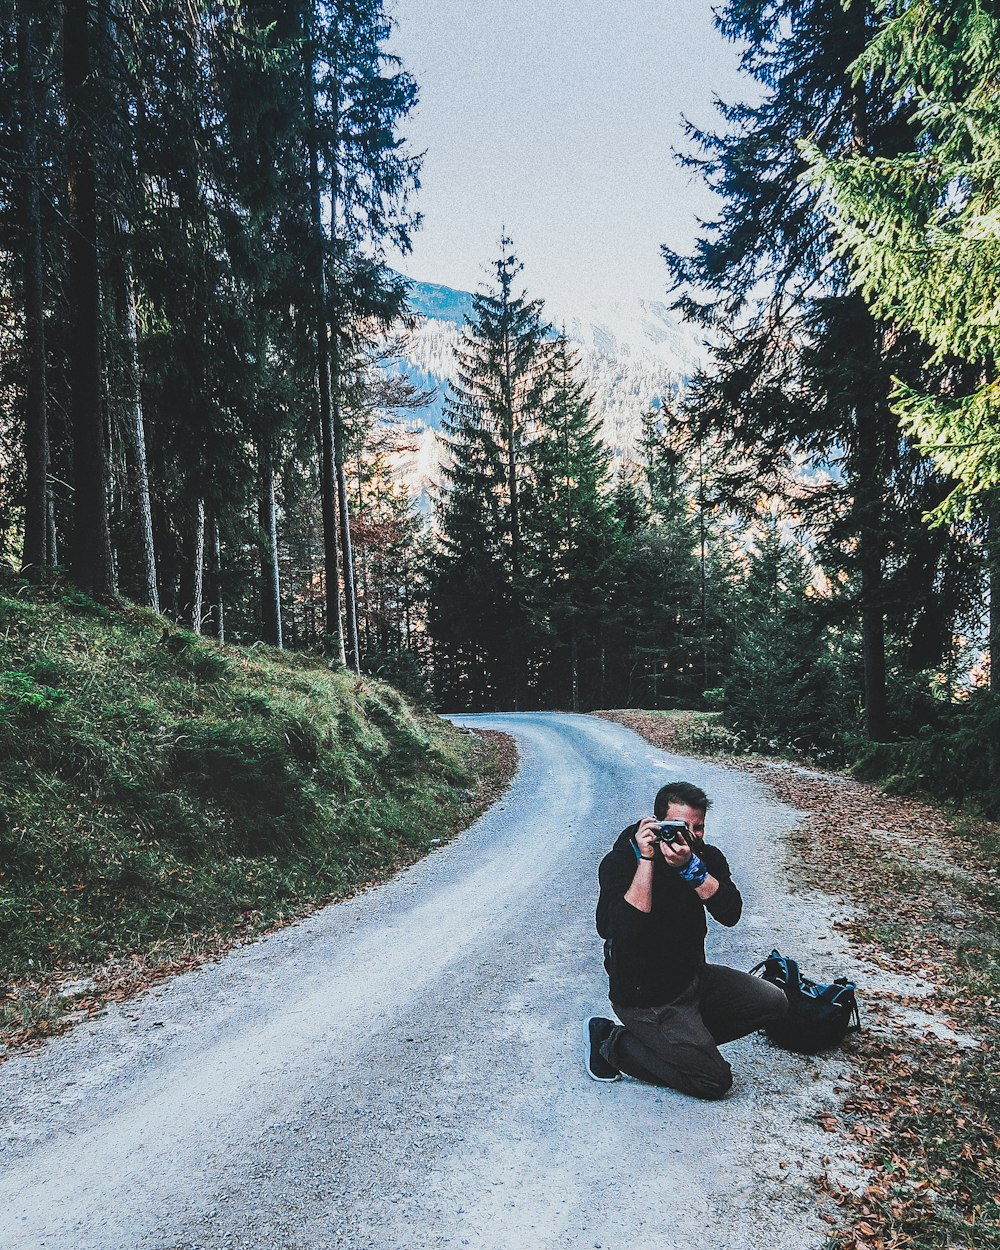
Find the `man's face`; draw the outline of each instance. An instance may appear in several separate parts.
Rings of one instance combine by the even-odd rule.
[[[664,819],[683,821],[694,838],[703,839],[705,831],[705,811],[687,805],[678,803],[669,803]]]

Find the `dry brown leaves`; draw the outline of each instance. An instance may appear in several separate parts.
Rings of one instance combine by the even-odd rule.
[[[742,756],[715,759],[762,780],[780,800],[806,814],[789,839],[795,853],[790,866],[797,888],[817,889],[845,900],[843,929],[866,961],[915,980],[913,990],[862,998],[866,1027],[847,1048],[855,1070],[839,1117],[826,1114],[820,1121],[825,1131],[846,1133],[856,1144],[867,1182],[862,1189],[816,1178],[821,1192],[838,1210],[830,1244],[840,1250],[956,1250],[1000,1245],[1000,1138],[997,1134],[996,1050],[998,1004],[990,997],[975,1002],[956,967],[956,950],[969,962],[995,943],[997,919],[984,895],[998,880],[995,864],[976,863],[969,869],[968,843],[961,843],[946,812],[924,801],[889,794],[844,775],[815,773],[783,763]],[[630,728],[661,748],[674,751],[684,720],[629,711],[600,713]],[[939,1027],[916,1031],[905,1015],[915,1009]],[[967,1034],[974,1044],[963,1050],[946,1030]]]

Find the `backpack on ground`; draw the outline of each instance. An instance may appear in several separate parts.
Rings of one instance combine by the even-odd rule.
[[[861,1028],[855,984],[841,977],[830,984],[821,984],[813,981],[802,974],[796,961],[775,951],[749,971],[783,990],[788,1000],[788,1011],[783,1019],[765,1027],[767,1034],[776,1044],[796,1052],[811,1054],[837,1046],[843,1041],[849,1030]]]

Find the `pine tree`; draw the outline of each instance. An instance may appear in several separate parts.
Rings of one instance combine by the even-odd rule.
[[[718,351],[714,373],[696,385],[690,405],[700,423],[722,434],[750,492],[787,477],[796,458],[821,471],[836,461],[849,516],[844,523],[858,576],[855,608],[863,619],[865,731],[876,740],[888,735],[886,656],[888,482],[901,479],[906,463],[890,401],[893,353],[901,346],[894,330],[873,318],[833,257],[833,239],[815,190],[804,183],[796,139],[814,141],[825,153],[896,153],[908,138],[907,114],[881,82],[853,83],[849,70],[876,28],[873,0],[788,0],[776,5],[754,0],[730,0],[718,21],[727,36],[747,41],[742,65],[762,86],[761,102],[722,108],[726,128],[717,135],[690,128],[701,154],[687,158],[725,198],[719,220],[705,231],[692,258],[665,253],[676,281],[684,287],[679,303],[692,317],[721,326],[734,322]],[[810,372],[808,354],[831,361],[833,368]]]
[[[996,211],[997,168],[1000,161],[1000,14],[977,0],[909,0],[878,6],[884,24],[853,66],[855,84],[886,80],[902,106],[913,112],[913,142],[902,154],[886,155],[864,151],[831,155],[811,146],[814,182],[824,187],[832,203],[832,220],[857,279],[875,314],[914,330],[931,351],[933,362],[957,359],[971,365],[978,376],[966,394],[953,381],[933,394],[900,380],[894,401],[904,427],[941,469],[958,481],[946,512],[970,512],[972,497],[1000,484],[1000,334],[996,312],[1000,299],[1000,226]]]
[[[540,387],[537,433],[528,451],[532,472],[525,493],[526,568],[530,586],[529,611],[547,639],[553,673],[543,678],[552,702],[579,711],[582,703],[592,705],[596,694],[584,674],[604,636],[615,530],[609,499],[610,452],[600,439],[600,422],[585,384],[578,376],[578,360],[563,334],[553,344]]]
[[[328,530],[335,537],[356,360],[361,345],[405,305],[405,282],[385,268],[387,244],[405,246],[417,220],[408,203],[420,165],[400,141],[399,125],[415,102],[414,81],[385,49],[390,25],[378,0],[251,0],[237,4],[68,0],[51,12],[36,0],[9,0],[0,22],[0,279],[16,310],[0,367],[0,434],[5,452],[0,524],[13,539],[26,515],[24,562],[33,575],[56,560],[56,532],[69,538],[76,580],[92,593],[109,594],[119,571],[123,590],[155,607],[160,586],[165,608],[196,630],[205,614],[223,635],[223,584],[230,635],[282,641],[283,614],[293,600],[278,576],[287,570],[286,509],[299,516],[303,483],[315,487],[316,433],[329,433]],[[319,552],[307,551],[301,562],[307,600],[295,619],[304,641],[317,640],[308,612],[325,573]],[[315,410],[317,364],[326,355],[326,418]],[[326,584],[339,587],[339,552],[335,545]],[[350,538],[348,502],[342,479],[341,532]],[[312,516],[301,535],[309,548]]]
[[[615,496],[619,533],[614,552],[611,637],[614,641],[613,656],[608,665],[609,699],[616,695],[630,706],[696,705],[705,687],[704,654],[712,624],[703,608],[713,596],[702,583],[708,572],[700,557],[698,505],[683,463],[671,440],[664,414],[651,411],[644,416],[636,463],[623,470]]]
[[[739,608],[737,634],[723,688],[723,714],[728,725],[742,735],[750,746],[768,751],[830,751],[850,714],[840,694],[836,666],[824,635],[824,626],[806,593],[809,579],[803,559],[783,537],[776,519],[767,517],[757,539],[738,600]]]
[[[301,100],[300,25],[293,7],[270,0],[255,0],[234,13],[219,68],[222,119],[220,141],[227,208],[220,215],[221,233],[241,314],[232,321],[243,368],[233,382],[232,397],[241,424],[249,432],[255,451],[257,528],[262,635],[265,641],[280,647],[284,640],[278,530],[278,485],[292,428],[312,422],[310,354],[300,344],[308,323],[300,310],[307,279],[299,260],[308,236],[305,115]]]
[[[339,514],[339,556],[343,567],[349,658],[356,671],[360,668],[349,502],[345,465],[347,441],[342,394],[342,364],[352,345],[352,324],[359,315],[371,315],[389,325],[401,311],[404,288],[384,267],[385,249],[391,244],[405,252],[420,218],[410,207],[410,197],[419,185],[420,158],[406,150],[398,130],[418,100],[415,82],[385,47],[392,27],[382,0],[308,0],[307,37],[307,87],[312,128],[311,157],[315,264],[323,459],[324,525],[327,530],[328,563],[337,553],[330,528]],[[337,574],[328,569],[328,630],[335,633],[332,617],[338,610],[331,581]],[[320,202],[326,199],[330,224],[323,225]]]
[[[465,326],[457,356],[457,376],[448,394],[444,426],[450,454],[439,518],[441,542],[433,578],[432,632],[436,642],[436,670],[439,689],[467,705],[524,707],[528,696],[528,656],[531,633],[527,588],[522,510],[529,449],[540,410],[541,369],[547,349],[540,302],[514,290],[522,267],[508,238],[501,238],[493,285],[473,296],[473,314]]]

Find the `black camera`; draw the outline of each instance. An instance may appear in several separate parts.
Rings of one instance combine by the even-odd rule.
[[[673,846],[680,844],[689,846],[689,831],[685,822],[678,820],[665,820],[659,822],[657,835],[655,840]]]

